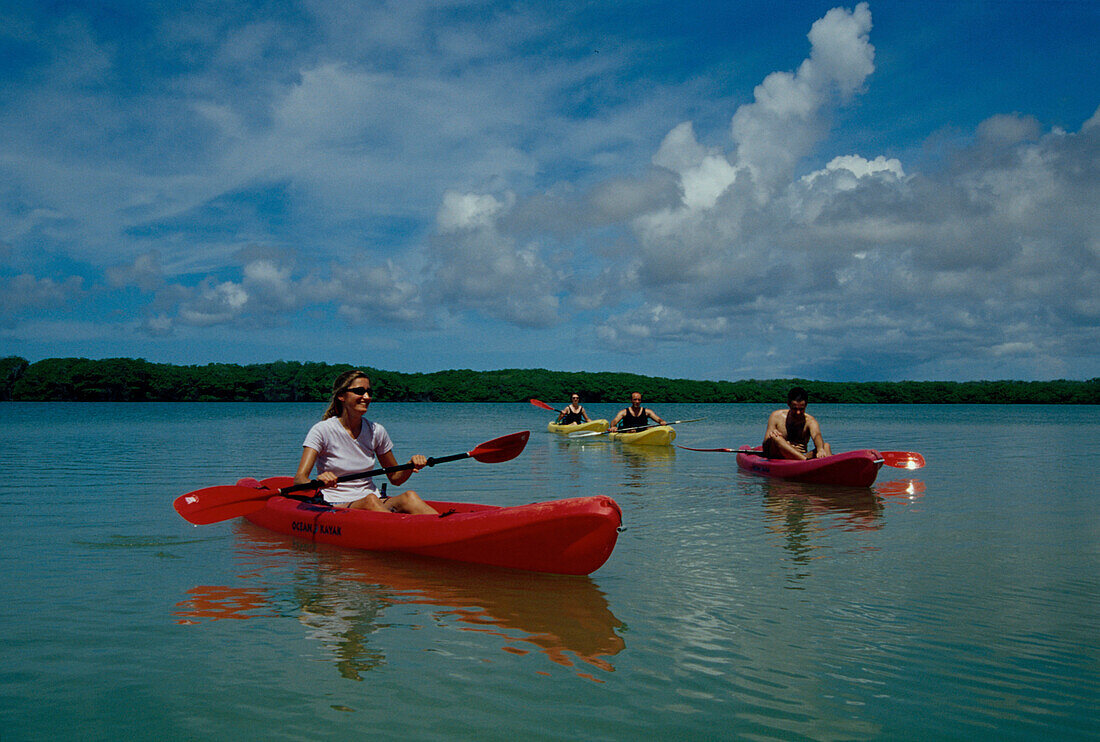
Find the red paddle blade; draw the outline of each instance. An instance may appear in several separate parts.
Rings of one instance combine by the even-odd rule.
[[[513,459],[521,453],[526,445],[530,435],[530,431],[522,431],[497,438],[479,445],[469,452],[469,456],[482,463],[499,463]]]
[[[194,525],[205,525],[244,516],[263,508],[266,503],[267,498],[262,498],[228,503],[207,508],[201,511],[182,516]]]
[[[917,469],[925,466],[925,460],[921,453],[905,451],[881,451],[885,465],[892,467],[906,469]]]
[[[175,509],[183,518],[196,525],[204,525],[248,514],[263,507],[267,499],[277,494],[276,490],[236,486],[216,486],[198,490],[176,498],[173,504]]]
[[[555,408],[537,399],[533,398],[529,400],[532,405],[551,411],[558,412]]]

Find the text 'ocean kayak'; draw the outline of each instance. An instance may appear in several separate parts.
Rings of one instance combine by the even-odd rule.
[[[419,515],[333,508],[290,497],[272,496],[263,508],[245,516],[249,521],[273,531],[314,542],[373,551],[392,551],[530,571],[564,574],[591,574],[606,562],[614,548],[621,523],[621,510],[611,497],[603,496],[582,497],[507,507],[465,503],[430,501],[429,505],[445,515]],[[264,479],[263,486],[275,490],[294,483],[288,476]]]
[[[633,432],[615,432],[609,433],[609,438],[620,442],[641,445],[670,445],[676,436],[676,432],[672,427],[661,425]]]
[[[548,423],[548,431],[556,433],[565,434],[581,431],[603,432],[607,430],[609,426],[608,420],[604,419],[597,419],[582,423],[568,424],[561,424],[554,422]]]
[[[859,487],[868,487],[872,485],[884,461],[880,452],[872,450],[859,450],[826,457],[803,460],[773,459],[759,455],[760,449],[744,447],[736,456],[739,469],[764,476],[802,482]]]

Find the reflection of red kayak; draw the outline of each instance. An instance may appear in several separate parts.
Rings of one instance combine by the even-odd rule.
[[[770,477],[803,482],[860,487],[868,487],[872,485],[883,462],[882,454],[873,450],[861,450],[838,454],[827,457],[803,460],[771,459],[759,455],[760,449],[744,447],[737,454],[737,464],[742,470]]]
[[[451,619],[458,629],[498,636],[503,651],[520,655],[536,649],[558,665],[576,667],[579,675],[595,680],[588,670],[614,671],[611,658],[624,649],[623,624],[612,612],[604,595],[589,577],[532,573],[403,554],[371,552],[347,549],[324,549],[311,560],[300,560],[302,546],[292,538],[246,522],[238,527],[237,561],[246,566],[245,586],[197,586],[187,591],[186,599],[176,604],[178,623],[187,625],[222,619],[247,619],[290,615],[286,606],[292,606],[304,623],[333,606],[340,605],[340,641],[328,642],[341,668],[356,668],[370,651],[372,629],[404,625],[381,620],[384,610],[395,603],[432,606],[433,619]],[[309,571],[309,580],[285,580],[287,568]],[[327,638],[318,631],[311,638]]]
[[[245,516],[249,521],[271,530],[311,541],[374,551],[393,551],[540,572],[567,574],[589,574],[604,564],[614,548],[621,522],[621,509],[607,496],[576,498],[509,507],[447,502],[428,502],[444,516],[386,513],[332,508],[274,495],[263,508]],[[293,483],[290,477],[277,477],[262,481],[267,488],[278,489]]]

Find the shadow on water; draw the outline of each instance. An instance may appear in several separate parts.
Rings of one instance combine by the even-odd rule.
[[[617,632],[625,627],[611,612],[605,597],[589,577],[529,573],[406,555],[351,551],[299,542],[242,521],[238,527],[238,554],[250,586],[195,586],[175,608],[180,623],[190,624],[208,620],[293,616],[307,629],[307,636],[323,644],[343,678],[362,680],[364,674],[384,664],[386,657],[371,637],[391,627],[384,614],[398,606],[429,606],[431,622],[490,637],[503,651],[522,656],[536,650],[558,665],[575,668],[580,664],[606,672],[615,671],[609,659],[624,649],[625,643]],[[586,672],[578,672],[583,678],[596,679]]]

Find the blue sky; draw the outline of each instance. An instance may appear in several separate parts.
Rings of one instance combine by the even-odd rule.
[[[1062,0],[959,2],[465,2],[284,1],[267,3],[1,2],[0,22],[0,355],[130,357],[173,363],[300,361],[346,362],[396,370],[551,368],[713,379],[800,377],[828,380],[1091,378],[1100,375],[1100,146],[1100,2]]]

